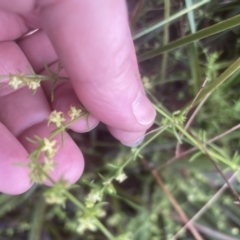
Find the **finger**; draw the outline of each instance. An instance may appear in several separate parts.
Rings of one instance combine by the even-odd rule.
[[[53,129],[51,127],[47,127],[47,119],[51,111],[47,101],[42,90],[40,88],[33,97],[31,91],[25,87],[14,91],[7,88],[0,88],[0,120],[9,130],[14,136],[16,136],[28,152],[32,152],[34,145],[26,140],[26,136],[32,138],[37,134],[41,137],[47,137]],[[70,182],[74,182],[79,178],[82,173],[84,164],[82,154],[78,148],[67,134],[65,134],[65,143],[64,148],[60,147],[62,142],[57,137],[59,148],[58,153],[54,159],[56,163],[56,166],[54,170],[51,174],[52,178],[56,181],[63,177]],[[15,73],[19,71],[27,73],[27,67],[31,65],[29,63],[17,45],[12,42],[0,43],[0,75],[5,75],[11,73]],[[1,162],[6,160],[1,158],[0,161]],[[23,159],[19,159],[19,161],[26,161]],[[24,178],[28,178],[27,174]]]
[[[54,72],[57,72],[58,64],[57,60],[57,56],[49,40],[46,35],[43,31],[39,31],[39,32],[17,42],[32,65],[35,71],[45,75],[50,74],[45,70],[43,70],[43,59],[46,61],[47,65],[53,65],[49,68]],[[71,121],[68,113],[71,106],[75,106],[76,108],[80,108],[80,102],[74,91],[70,82],[68,81],[61,81],[56,85],[54,93],[54,99],[55,100],[51,101],[51,91],[52,81],[47,81],[42,84],[46,96],[47,96],[52,107],[52,109],[63,112],[67,121]],[[96,118],[91,115],[84,117],[70,126],[69,128],[77,132],[85,132],[90,130],[97,126],[99,122]],[[68,77],[63,69],[60,75],[64,77]],[[53,62],[57,62],[53,64]]]
[[[39,73],[43,71],[44,67],[43,60],[45,60],[48,65],[50,65],[58,61],[58,57],[53,47],[46,34],[41,30],[40,30],[35,33],[25,38],[21,39],[17,42],[24,54],[27,58],[35,72]]]
[[[5,126],[0,123],[0,144],[1,148],[0,155],[0,192],[7,194],[20,194],[28,190],[32,185],[30,181],[27,177],[29,173],[29,169],[25,167],[16,165],[20,163],[25,163],[26,165],[29,161],[27,158],[28,153],[12,134],[9,131]]]
[[[139,132],[131,132],[123,131],[119,129],[108,127],[108,128],[110,132],[113,136],[121,141],[121,143],[127,146],[132,147],[136,147],[140,145],[143,141],[144,139],[145,131]]]
[[[125,1],[98,0],[97,2],[68,0],[70,1],[62,1],[52,5],[44,7],[40,12],[41,22],[44,29],[50,38],[64,66],[67,73],[70,77],[74,88],[79,98],[86,108],[96,117],[111,127],[128,132],[143,132],[151,126],[155,117],[155,111],[153,107],[142,90],[142,86],[138,78],[139,74],[136,67],[136,60],[130,32],[128,27]]]
[[[1,8],[0,10],[0,41],[3,41],[14,40],[18,38],[24,33],[28,31],[28,28],[25,23],[22,17],[18,15],[11,12],[3,11]],[[9,1],[4,1],[7,2]]]
[[[51,91],[52,83],[49,81],[44,82],[42,85],[45,93],[48,97],[50,102],[53,109],[63,112],[65,116],[67,122],[71,120],[70,116],[68,115],[69,111],[72,106],[76,108],[77,109],[81,109],[81,105],[79,100],[74,91],[70,82],[68,80],[66,81],[62,81],[57,83],[54,90],[54,99],[50,100],[52,92]],[[91,130],[97,126],[99,122],[95,117],[90,114],[83,117],[79,120],[69,126],[69,129],[80,133],[87,132]],[[57,72],[58,64],[60,63],[54,63],[50,68],[53,72]],[[67,75],[63,69],[61,72],[61,76],[63,77],[67,77]],[[41,72],[46,75],[48,74],[45,69],[45,71]]]
[[[20,0],[22,1],[16,0],[0,0],[0,8],[10,11],[20,13],[25,13],[29,12],[34,9],[35,4],[35,0]]]

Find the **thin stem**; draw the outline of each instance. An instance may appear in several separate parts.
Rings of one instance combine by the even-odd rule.
[[[64,191],[65,196],[73,203],[77,206],[82,210],[85,210],[85,206],[79,201],[78,200],[78,199],[69,192],[68,191]],[[107,238],[111,240],[115,238],[114,237],[102,223],[96,218],[95,217],[95,222],[98,227]]]
[[[187,122],[184,128],[185,130],[189,130],[188,129],[193,121],[197,114],[200,110],[203,105],[207,100],[210,95],[210,93],[205,96],[205,97],[195,110]],[[180,143],[178,142],[176,147],[175,154],[177,156],[179,155],[180,151]],[[183,134],[182,135],[181,133],[180,138],[182,138]]]
[[[85,113],[80,116],[74,119],[66,124],[62,126],[61,126],[53,131],[51,133],[49,137],[49,139],[51,139],[57,135],[58,134],[62,132],[72,124],[82,118],[87,115],[89,115],[89,113]]]
[[[160,81],[163,82],[165,80],[167,67],[168,58],[168,54],[166,51],[163,55],[161,69],[161,76]],[[163,41],[163,45],[165,45],[169,43],[169,22],[166,22],[166,24],[164,26]],[[164,12],[164,19],[166,19],[170,17],[171,3],[172,2],[168,0],[164,0],[165,9]]]
[[[191,142],[196,146],[198,146],[202,151],[201,146],[199,146],[198,141],[195,140],[183,127],[175,123],[174,122],[171,117],[167,115],[164,111],[156,106],[155,105],[155,109],[162,115],[173,123],[179,131],[180,130],[183,134],[184,135],[191,141],[189,142]]]
[[[235,197],[238,202],[240,202],[240,199],[236,191],[232,187],[225,176],[222,172],[221,170],[215,161],[209,153],[205,145],[202,145],[203,149],[204,149],[205,153],[209,158],[216,169],[221,176],[224,180],[230,190]],[[199,144],[201,144],[200,142]]]
[[[199,149],[196,147],[194,147],[186,151],[181,153],[177,156],[175,156],[167,161],[163,164],[156,168],[154,169],[160,171],[161,170],[172,163],[180,158],[181,158],[189,154],[194,152],[195,151]],[[236,130],[240,128],[240,124],[237,125],[230,129],[218,135],[204,143],[205,145],[210,144],[227,135]]]
[[[134,159],[136,159],[137,156],[144,147],[145,147],[157,137],[169,127],[168,125],[166,126],[161,127],[161,129],[154,135],[140,146],[136,151],[134,155]]]
[[[78,199],[69,192],[68,191],[64,191],[65,196],[73,203],[77,206],[82,210],[86,209],[85,208],[83,204],[79,201],[78,200]]]
[[[107,229],[106,227],[105,229],[105,227],[97,218],[95,223],[102,232],[107,238],[111,240],[115,239],[115,238]]]

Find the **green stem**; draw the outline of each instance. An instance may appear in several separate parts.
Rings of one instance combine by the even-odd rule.
[[[64,131],[65,131],[65,129],[72,125],[72,124],[82,118],[87,115],[89,115],[89,113],[85,113],[83,114],[77,118],[74,119],[66,124],[62,126],[61,126],[53,131],[51,133],[49,137],[48,136],[49,140],[56,136],[58,134]]]
[[[134,155],[134,159],[136,159],[136,158],[139,154],[141,150],[145,147],[156,138],[170,126],[163,126],[160,130],[149,139],[141,145],[141,147],[137,149],[137,150]]]
[[[97,226],[107,238],[111,240],[115,238],[114,237],[102,223],[96,218],[95,217],[95,222]],[[85,208],[83,204],[69,192],[68,191],[64,191],[65,196],[73,203],[77,206],[82,210],[86,209]]]
[[[75,197],[69,192],[65,190],[64,193],[65,195],[68,199],[82,210],[86,209],[85,208],[83,204],[79,201],[77,201],[79,200]]]
[[[97,219],[96,220],[96,224],[97,226],[108,239],[113,240],[114,240],[115,237],[109,232],[101,222]]]
[[[163,55],[161,69],[161,76],[160,81],[163,82],[165,80],[167,68],[168,57],[168,53],[166,51]],[[163,43],[163,45],[167,45],[169,41],[169,22],[165,22],[167,23],[164,26]],[[171,5],[171,1],[167,0],[164,0],[165,11],[164,12],[164,19],[165,19],[169,18],[170,14]]]
[[[235,165],[230,162],[232,161],[227,161],[225,156],[222,156],[211,150],[207,150],[209,151],[207,153],[203,146],[202,147],[200,143],[199,145],[199,141],[194,139],[183,127],[175,123],[169,115],[167,114],[161,109],[156,106],[155,107],[155,108],[159,113],[172,122],[175,126],[189,141],[192,145],[197,147],[201,152],[205,154],[209,154],[214,158],[224,163],[234,169],[236,167]]]

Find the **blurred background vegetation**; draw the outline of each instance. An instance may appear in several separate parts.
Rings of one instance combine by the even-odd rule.
[[[77,239],[96,240],[106,239],[131,240],[207,239],[212,240],[220,239],[227,240],[240,239],[240,213],[238,195],[240,191],[238,167],[240,162],[239,147],[240,125],[240,63],[238,59],[240,54],[240,0],[128,0],[130,24],[139,62],[140,70],[146,91],[156,108],[158,113],[155,124],[150,130],[141,146],[131,149],[121,145],[108,132],[103,124],[89,133],[82,134],[70,133],[85,155],[86,165],[85,173],[71,192],[81,202],[86,202],[88,194],[99,189],[121,168],[122,178],[105,188],[101,201],[95,207],[95,215],[115,238],[109,237],[99,228],[90,225],[84,228],[81,221],[82,215],[74,204],[68,201],[65,206],[47,204],[43,197],[47,187],[36,185],[26,193],[18,196],[11,196],[0,194],[0,240],[10,239],[49,240]],[[194,216],[194,220],[183,229],[184,225]],[[226,186],[226,181],[230,179],[231,189]],[[125,173],[127,177],[124,181]]]

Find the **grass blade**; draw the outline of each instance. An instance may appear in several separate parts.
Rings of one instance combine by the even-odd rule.
[[[184,15],[190,11],[191,11],[198,8],[203,5],[211,1],[209,0],[204,0],[199,3],[196,4],[189,8],[182,10],[168,18],[155,24],[152,26],[137,33],[133,36],[133,40],[135,40],[153,31],[162,26],[163,26],[168,23]]]
[[[195,33],[179,39],[168,44],[147,52],[143,54],[138,57],[139,62],[141,62],[145,60],[150,59],[157,56],[162,54],[163,53],[177,48],[188,44],[193,42],[207,37],[226,30],[234,27],[240,25],[240,15],[238,15],[234,17],[221,22],[207,28],[201,30]]]
[[[32,220],[31,228],[30,230],[28,239],[31,240],[40,240],[41,238],[41,234],[43,222],[45,214],[44,214],[45,212],[46,204],[43,198],[41,196],[35,207],[35,209],[33,213]]]
[[[201,86],[201,72],[198,55],[199,55],[198,53],[197,42],[195,42],[190,45],[190,59],[191,73],[193,81],[193,91],[195,95],[197,93]],[[196,27],[194,11],[193,10],[189,12],[188,13],[188,20],[192,34],[195,33],[196,33]],[[189,9],[193,4],[192,0],[185,0],[186,5]],[[164,54],[166,54],[165,52]]]

